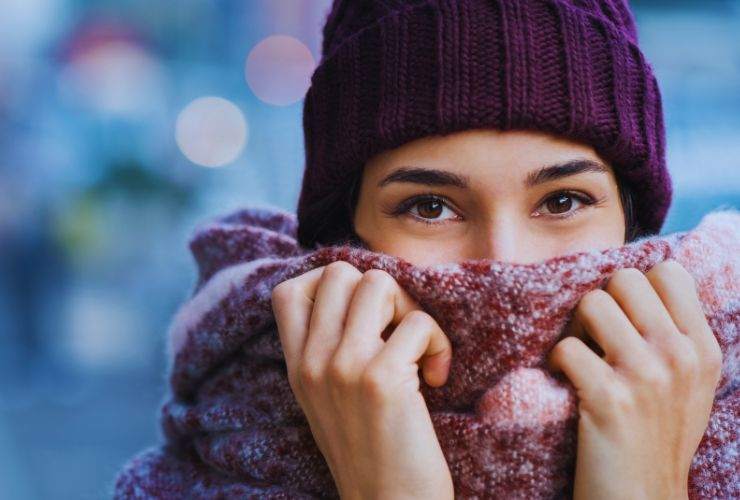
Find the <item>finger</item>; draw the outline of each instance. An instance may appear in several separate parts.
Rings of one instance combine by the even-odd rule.
[[[434,318],[424,311],[414,310],[405,315],[373,362],[378,362],[390,367],[394,372],[399,372],[405,367],[415,363],[422,357],[423,373],[424,379],[429,385],[437,387],[444,384],[448,376],[452,351],[451,343]]]
[[[271,304],[281,343],[289,369],[293,367],[293,360],[297,360],[303,350],[308,331],[316,291],[324,266],[320,266],[300,275],[277,284],[272,291]]]
[[[651,284],[669,312],[679,332],[684,334],[695,341],[700,348],[707,349],[716,349],[718,345],[716,338],[706,319],[693,276],[675,260],[669,259],[653,267],[646,275]]]
[[[347,351],[353,352],[353,359],[368,361],[378,353],[385,343],[381,335],[389,324],[397,325],[408,312],[421,308],[390,274],[380,269],[371,269],[363,273],[361,280],[356,287],[351,299],[347,314],[344,333],[335,354],[338,357],[344,357]]]
[[[577,317],[575,308],[573,313],[564,330],[563,338],[569,336],[574,336],[583,342],[590,349],[595,352],[597,356],[603,358],[605,354],[603,350],[587,332],[581,320]]]
[[[604,359],[607,363],[631,366],[642,361],[646,352],[646,343],[619,305],[610,294],[599,288],[591,291],[582,297],[575,311],[569,332],[578,338],[588,347],[590,339],[594,340],[604,355]]]
[[[555,372],[562,371],[575,387],[580,397],[591,398],[599,393],[599,389],[609,383],[616,375],[612,367],[587,347],[585,343],[573,335],[562,339],[554,346],[547,358],[547,366]]]
[[[330,358],[340,341],[343,332],[345,319],[353,292],[362,277],[362,272],[348,262],[342,261],[336,261],[325,266],[315,295],[313,310],[311,314],[307,338],[301,358],[306,362],[322,366]]]
[[[654,345],[664,344],[672,336],[676,334],[676,327],[667,309],[645,274],[635,268],[624,268],[614,273],[607,284],[605,289],[614,299],[624,311],[631,322],[644,339]]]

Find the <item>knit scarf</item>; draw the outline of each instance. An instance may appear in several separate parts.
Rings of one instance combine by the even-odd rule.
[[[740,498],[740,467],[738,456],[740,281],[740,212],[732,209],[710,211],[693,230],[648,237],[608,250],[575,252],[528,265],[481,259],[419,267],[400,258],[348,244],[307,249],[296,244],[296,217],[275,207],[250,207],[214,219],[197,227],[189,242],[199,273],[192,294],[175,315],[169,331],[169,390],[161,406],[160,423],[164,441],[140,452],[126,463],[115,480],[114,498],[338,498],[337,488],[288,383],[283,355],[271,307],[271,290],[277,283],[333,261],[346,260],[362,272],[375,267],[385,270],[434,318],[451,341],[453,352],[448,382],[436,388],[427,385],[420,373],[421,389],[453,479],[456,498],[566,498],[572,496],[578,419],[576,392],[566,377],[545,370],[546,356],[560,338],[581,296],[604,284],[614,271],[631,266],[644,272],[669,257],[681,263],[694,277],[705,314],[725,356],[708,427],[690,466],[689,498]]]

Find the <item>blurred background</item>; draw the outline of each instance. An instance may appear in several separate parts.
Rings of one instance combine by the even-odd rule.
[[[147,0],[1,0],[0,5],[0,499],[109,499],[114,477],[126,460],[159,440],[157,414],[165,389],[165,334],[170,317],[194,285],[195,267],[186,246],[195,223],[245,204],[272,205],[293,211],[296,205],[303,165],[302,100],[320,53],[320,29],[331,0],[179,0],[175,3]],[[668,156],[677,194],[663,232],[689,230],[711,209],[740,205],[740,0],[633,0],[642,47],[660,82],[667,122]]]

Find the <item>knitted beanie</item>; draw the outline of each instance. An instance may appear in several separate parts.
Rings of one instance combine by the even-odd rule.
[[[671,201],[672,187],[665,159],[665,135],[660,91],[651,67],[638,46],[637,28],[627,0],[335,0],[323,29],[322,55],[302,105],[306,163],[297,210],[299,242],[303,245],[330,244],[353,233],[347,193],[372,155],[427,135],[441,135],[465,129],[480,128],[540,130],[589,144],[606,160],[634,193],[636,218],[644,234],[659,234]]]

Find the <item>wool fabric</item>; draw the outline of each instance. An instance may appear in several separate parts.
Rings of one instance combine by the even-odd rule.
[[[331,474],[289,385],[282,350],[271,309],[271,290],[278,282],[341,259],[364,271],[374,268],[386,270],[437,321],[454,346],[449,376],[443,387],[430,387],[420,376],[420,387],[454,481],[455,498],[525,499],[568,498],[572,495],[577,436],[577,396],[568,379],[545,370],[546,356],[561,337],[571,313],[583,295],[602,286],[616,270],[632,266],[644,272],[667,259],[675,259],[693,275],[702,306],[723,353],[722,372],[706,431],[691,463],[688,487],[690,499],[740,499],[740,464],[738,460],[738,427],[740,391],[740,213],[733,210],[711,212],[691,231],[646,238],[606,250],[573,253],[526,265],[482,259],[422,267],[394,256],[348,245],[309,249],[298,245],[296,216],[270,207],[248,207],[203,224],[195,232],[189,244],[198,266],[198,278],[192,295],[179,309],[169,328],[169,388],[160,413],[164,443],[143,450],[126,464],[117,477],[114,496],[118,499],[339,498]]]
[[[323,28],[322,53],[303,103],[305,165],[297,208],[299,244],[334,243],[351,235],[352,226],[346,194],[371,156],[418,138],[474,128],[523,129],[543,131],[591,145],[635,192],[637,218],[644,235],[659,233],[671,202],[672,188],[665,157],[665,137],[661,93],[650,64],[639,47],[635,21],[627,0],[335,0]]]

